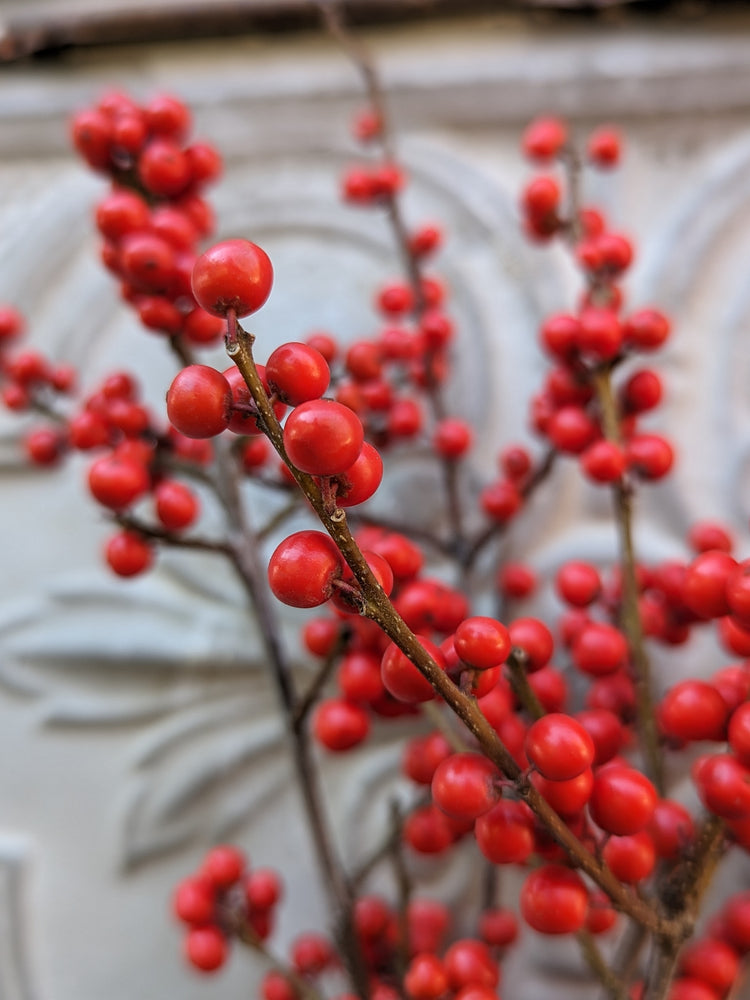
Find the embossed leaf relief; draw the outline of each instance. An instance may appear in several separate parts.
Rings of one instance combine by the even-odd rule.
[[[0,641],[5,651],[0,667],[0,683],[10,692],[40,699],[44,722],[59,727],[141,727],[132,772],[128,775],[121,861],[128,867],[197,839],[202,843],[229,837],[283,784],[287,765],[273,687],[268,682],[252,625],[238,605],[225,602],[205,581],[200,589],[192,588],[189,576],[164,568],[142,587],[123,588],[94,574],[56,584],[47,597],[7,606],[0,621]]]

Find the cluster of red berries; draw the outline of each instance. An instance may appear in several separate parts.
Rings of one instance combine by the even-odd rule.
[[[120,280],[121,297],[137,311],[144,328],[171,337],[183,337],[188,344],[205,347],[219,342],[224,324],[198,305],[191,290],[191,277],[200,242],[214,230],[213,210],[202,196],[204,188],[219,177],[222,167],[218,152],[208,143],[185,144],[191,125],[188,107],[171,95],[160,95],[141,108],[126,94],[114,92],[105,95],[94,108],[81,111],[72,119],[71,132],[75,147],[92,168],[112,178],[112,189],[96,207],[96,225],[104,241],[101,252],[103,264]]]
[[[175,917],[187,926],[184,950],[188,963],[201,972],[213,972],[223,966],[228,956],[229,942],[234,938],[265,941],[272,933],[275,908],[282,895],[282,884],[276,872],[270,869],[250,868],[243,852],[231,845],[220,845],[209,850],[198,872],[182,880],[174,891],[172,904]]]

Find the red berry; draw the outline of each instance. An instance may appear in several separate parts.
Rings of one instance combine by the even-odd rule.
[[[377,490],[382,480],[383,472],[383,461],[377,449],[372,445],[365,441],[362,446],[362,450],[354,463],[336,477],[338,484],[336,496],[336,502],[343,507],[355,506],[369,499]]]
[[[589,767],[594,761],[595,750],[593,741],[586,730],[572,717],[559,713],[551,713],[535,721],[527,732],[525,744],[526,754],[530,762],[545,778],[555,781],[565,781],[576,777]]]
[[[657,802],[653,815],[647,827],[653,841],[656,852],[659,857],[668,860],[674,860],[683,855],[690,845],[694,837],[694,824],[691,816],[687,809],[679,803],[669,799],[663,799]]]
[[[524,154],[534,161],[545,162],[558,155],[567,141],[567,129],[563,121],[557,118],[549,117],[534,119],[526,128],[523,134],[521,143]]]
[[[698,680],[687,680],[679,683],[671,688],[665,695],[660,704],[658,716],[661,727],[665,734],[680,740],[709,740],[720,741],[726,738],[726,728],[728,713],[726,703],[717,689],[707,682]]]
[[[573,933],[584,926],[588,910],[588,892],[582,879],[576,872],[558,865],[546,865],[535,870],[527,877],[520,895],[520,906],[523,917],[533,929],[545,934],[564,934]]]
[[[198,516],[199,510],[199,503],[194,493],[182,483],[171,480],[162,480],[157,486],[154,492],[157,516],[165,528],[170,531],[180,531],[190,526]]]
[[[501,800],[491,809],[480,816],[475,823],[474,833],[478,846],[486,858],[496,864],[522,864],[535,849],[535,838],[529,812],[521,803],[510,800]]]
[[[362,423],[354,412],[342,404],[331,400],[315,399],[301,404],[289,414],[284,429],[284,444],[291,462],[302,471],[321,476],[335,476],[345,472],[357,459],[362,449],[364,434]]]
[[[527,671],[532,672],[545,666],[550,661],[554,648],[554,642],[552,634],[546,625],[537,618],[528,617],[515,619],[509,626],[509,631],[512,645],[520,647],[526,655],[525,664]]]
[[[129,506],[144,494],[150,486],[148,471],[142,463],[137,461],[118,457],[113,454],[98,458],[89,468],[88,479],[89,489],[96,500],[103,505],[114,510],[120,510]]]
[[[708,810],[725,819],[743,819],[750,816],[750,769],[730,754],[716,754],[697,761],[693,771],[693,777],[702,802]]]
[[[187,924],[202,925],[209,923],[214,916],[215,904],[214,886],[207,880],[199,876],[194,876],[185,879],[177,885],[173,897],[173,909],[176,917]]]
[[[497,985],[500,979],[499,969],[485,943],[474,939],[470,938],[457,940],[446,950],[443,961],[450,987],[454,990],[460,990],[468,986],[482,986],[492,989]]]
[[[473,436],[471,428],[466,421],[455,418],[444,418],[436,427],[433,439],[433,446],[437,454],[444,458],[452,460],[462,457],[471,447]]]
[[[436,955],[429,953],[423,953],[415,956],[410,963],[404,976],[404,986],[407,996],[412,1000],[437,1000],[448,990],[448,979],[442,962]]]
[[[220,928],[211,924],[204,926],[194,927],[189,930],[185,941],[185,955],[191,965],[202,972],[213,972],[224,966],[228,953],[228,946],[224,935]]]
[[[609,764],[597,773],[591,798],[589,802],[589,808],[592,818],[604,831],[621,836],[634,834],[645,828],[654,813],[657,801],[657,795],[651,782],[643,775],[634,769],[624,765]]]
[[[266,301],[270,293],[273,280],[273,269],[269,257],[259,246],[244,239],[230,239],[215,245],[200,256],[193,267],[192,290],[199,305],[211,314],[224,316],[232,309],[239,318],[257,311]]]
[[[241,850],[232,845],[217,845],[208,851],[204,859],[201,869],[201,874],[216,888],[224,889],[238,881],[247,867],[247,858]]]
[[[105,549],[105,557],[111,569],[118,575],[124,577],[129,577],[137,575],[149,568],[153,561],[153,547],[139,535],[133,532],[124,531],[112,537],[107,543]]]
[[[591,622],[582,628],[574,641],[571,651],[573,661],[577,668],[587,674],[598,677],[617,672],[628,660],[628,644],[622,632],[614,626],[605,623]]]
[[[623,883],[632,884],[642,881],[652,874],[656,861],[656,854],[653,841],[649,833],[644,830],[636,834],[627,836],[609,836],[603,850],[603,859],[615,876]]]
[[[227,428],[230,420],[232,404],[232,390],[225,376],[215,369],[202,365],[190,365],[177,374],[167,393],[167,414],[174,427],[188,438],[206,438],[215,436]]]
[[[435,697],[435,692],[427,679],[395,644],[391,642],[383,655],[381,663],[382,680],[389,693],[399,700],[411,703],[429,701]],[[428,638],[418,636],[420,643],[441,669],[444,669],[445,661],[441,650]]]
[[[266,377],[269,387],[278,394],[283,401],[294,406],[306,401],[320,398],[328,387],[330,379],[330,369],[324,356],[315,348],[303,343],[290,342],[282,345],[273,351],[266,364]]]
[[[721,550],[710,550],[697,556],[686,570],[682,585],[682,599],[689,609],[702,618],[714,618],[729,614],[730,608],[727,597],[727,585],[737,568],[737,563],[729,553]]]
[[[619,162],[621,151],[621,135],[617,129],[607,126],[598,127],[590,136],[587,145],[587,154],[589,159],[595,166],[606,169],[616,166]]]
[[[333,698],[321,702],[315,711],[312,723],[312,730],[317,740],[330,751],[346,751],[359,744],[367,737],[369,730],[369,717],[366,711],[359,706],[342,699]]]
[[[589,563],[571,560],[563,565],[558,571],[555,580],[556,589],[563,600],[576,607],[584,607],[596,600],[601,590],[601,581],[598,571]]]
[[[518,923],[514,913],[510,909],[492,908],[483,911],[480,915],[478,929],[481,937],[490,947],[503,948],[514,943],[518,936]]]
[[[597,483],[613,483],[621,478],[627,467],[627,458],[621,447],[617,443],[607,440],[598,440],[585,449],[581,455],[580,460],[582,470],[589,479]]]
[[[497,783],[500,776],[494,764],[481,754],[467,752],[453,754],[438,765],[431,783],[432,796],[435,803],[444,812],[450,816],[462,819],[475,819],[492,808],[500,794]]]
[[[321,531],[306,530],[294,533],[278,545],[269,562],[268,575],[271,590],[280,601],[293,607],[314,607],[325,603],[332,595],[334,581],[342,576],[342,558],[333,540]]]
[[[511,649],[511,640],[509,631],[504,625],[495,619],[481,616],[475,616],[464,620],[457,628],[454,637],[455,650],[460,659],[475,669],[486,670],[504,663]]]

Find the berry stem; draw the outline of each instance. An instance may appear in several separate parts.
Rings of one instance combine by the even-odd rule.
[[[506,661],[509,668],[509,677],[511,688],[519,701],[534,720],[540,719],[547,713],[530,684],[525,666],[526,654],[520,647],[514,647]]]
[[[650,663],[646,650],[638,603],[638,589],[632,527],[632,490],[621,480],[612,486],[619,543],[622,580],[621,626],[628,641],[635,678],[639,730],[648,772],[660,795],[664,796],[665,786],[664,767],[655,715]],[[606,439],[620,445],[619,416],[611,380],[612,364],[599,366],[592,374],[592,382],[600,408],[603,429]]]

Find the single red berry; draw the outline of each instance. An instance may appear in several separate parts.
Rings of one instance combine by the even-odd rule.
[[[644,479],[654,480],[662,478],[670,471],[674,461],[674,450],[668,440],[660,435],[652,434],[636,434],[626,443],[626,458],[628,466]]]
[[[61,459],[65,452],[67,443],[64,435],[59,429],[43,427],[31,431],[24,437],[24,448],[30,461],[39,466],[53,466]]]
[[[404,976],[404,986],[407,996],[412,1000],[437,1000],[448,990],[448,980],[442,961],[433,953],[423,953],[415,956],[411,961]]]
[[[603,859],[615,876],[622,882],[632,884],[645,880],[652,874],[656,861],[656,854],[652,837],[645,830],[632,835],[624,836],[610,836],[603,847]]]
[[[381,663],[382,680],[389,693],[399,700],[411,703],[429,701],[435,697],[435,693],[429,681],[395,644],[391,643],[384,652]],[[443,653],[429,638],[418,636],[419,642],[440,668],[444,670],[445,664]]]
[[[203,926],[190,928],[185,941],[185,954],[188,961],[193,967],[203,972],[214,972],[223,966],[228,956],[228,946],[225,936],[219,927],[210,924]]]
[[[527,671],[532,672],[545,666],[550,661],[554,648],[554,642],[552,634],[547,626],[537,618],[523,617],[515,620],[508,626],[512,645],[520,647],[525,654],[525,667]]]
[[[329,536],[319,531],[305,530],[294,533],[279,544],[270,559],[268,570],[269,584],[274,595],[282,602],[293,607],[315,607],[324,603],[332,596],[333,582],[342,575],[342,560],[338,548]]]
[[[401,767],[404,774],[411,780],[418,784],[425,785],[430,785],[437,768],[442,762],[450,757],[453,752],[447,740],[442,733],[435,732],[423,737],[414,737],[407,742],[404,748]]]
[[[147,125],[152,134],[172,138],[179,141],[186,137],[190,128],[191,122],[189,109],[182,101],[170,94],[159,94],[150,99],[144,109],[144,114]]]
[[[613,763],[599,770],[595,777],[594,787],[588,808],[595,823],[607,832],[621,836],[634,834],[645,828],[653,815],[657,801],[657,795],[651,782],[641,773],[630,767]]]
[[[546,934],[569,934],[581,929],[585,923],[589,902],[588,892],[582,878],[575,872],[559,865],[544,865],[534,871],[527,877],[520,894],[520,908],[525,921],[536,931]]]
[[[295,988],[289,980],[281,973],[274,970],[271,970],[265,974],[261,982],[261,993],[263,1000],[299,1000],[298,994]]]
[[[273,268],[268,256],[258,245],[243,239],[230,239],[214,245],[199,257],[193,270],[192,289],[198,304],[208,312],[223,317],[231,310],[240,318],[260,309],[270,294],[273,281]]]
[[[182,483],[172,480],[163,480],[155,487],[154,496],[157,516],[164,527],[170,531],[178,531],[183,530],[191,525],[197,517],[200,509],[198,500],[194,493]]]
[[[223,320],[219,317],[209,313],[199,307],[197,307],[183,317],[182,334],[188,341],[198,346],[209,346],[217,344],[222,338],[225,327]]]
[[[508,598],[521,599],[532,595],[537,588],[537,578],[532,568],[523,563],[517,562],[510,562],[503,565],[498,571],[496,581],[499,591]]]
[[[475,819],[492,808],[501,793],[498,784],[500,776],[494,764],[481,754],[469,752],[453,754],[439,764],[434,774],[431,784],[433,800],[440,809],[450,816],[461,819]]]
[[[148,471],[142,462],[123,458],[110,454],[97,459],[89,468],[88,479],[89,489],[96,500],[103,505],[114,510],[120,510],[129,506],[148,491],[150,483]]]
[[[522,206],[527,214],[534,220],[545,220],[549,218],[555,218],[561,195],[560,187],[558,181],[553,176],[538,176],[527,183],[522,194]]]
[[[464,620],[457,628],[454,637],[455,650],[460,659],[473,668],[481,670],[489,669],[505,662],[511,649],[511,640],[509,631],[502,623],[492,618],[481,616],[474,616]]]
[[[498,480],[481,489],[480,498],[481,509],[494,520],[503,523],[509,520],[518,512],[522,505],[523,499],[518,487],[511,480]]]
[[[454,990],[460,990],[468,986],[482,986],[493,990],[500,981],[500,971],[485,943],[472,938],[456,940],[447,950],[442,958],[450,987]]]
[[[578,712],[575,717],[592,738],[595,749],[594,765],[604,764],[617,754],[625,741],[626,737],[621,721],[612,711],[604,708],[592,708]]]
[[[523,864],[535,849],[535,837],[529,810],[521,803],[510,800],[501,800],[491,809],[477,818],[474,828],[474,833],[478,846],[486,858],[496,864]]]
[[[684,855],[694,839],[695,830],[693,820],[687,809],[679,803],[670,799],[662,799],[657,802],[653,815],[647,826],[648,831],[652,838],[657,855],[666,860],[674,860]]]
[[[479,935],[490,947],[499,948],[504,948],[514,943],[518,936],[518,924],[515,914],[511,910],[503,908],[491,908],[483,911],[480,916],[478,926]]]
[[[437,454],[446,459],[454,460],[464,456],[471,447],[473,436],[472,429],[466,421],[456,418],[445,418],[439,422],[435,430],[433,438],[433,446]]]
[[[592,164],[605,169],[617,166],[621,155],[621,135],[618,130],[610,126],[601,126],[592,132],[587,142],[587,155]]]
[[[583,451],[580,457],[581,469],[590,480],[597,483],[614,483],[622,477],[627,467],[627,460],[625,452],[616,442],[602,439],[593,443]]]
[[[682,600],[689,609],[702,618],[715,618],[728,614],[731,609],[727,597],[727,585],[737,568],[737,561],[728,553],[721,550],[709,550],[698,555],[687,568],[682,585]]]
[[[617,356],[621,348],[623,340],[623,330],[617,315],[609,309],[590,307],[583,310],[579,320],[580,326],[577,344],[580,350],[597,361],[609,360]]]
[[[213,368],[203,365],[190,365],[179,372],[173,381],[167,394],[167,414],[173,426],[185,436],[191,438],[206,438],[215,436],[225,430],[229,424],[232,406],[232,390],[225,376]]]
[[[571,817],[578,815],[589,800],[593,787],[593,773],[590,766],[573,778],[565,780],[549,780],[536,771],[531,776],[531,782],[552,808],[562,816]]]
[[[313,716],[312,731],[318,741],[329,750],[339,752],[348,750],[361,743],[368,735],[370,723],[368,714],[364,709],[343,699],[332,698],[321,702],[317,707]]]
[[[302,471],[321,476],[335,476],[345,472],[356,460],[362,449],[364,434],[362,423],[354,412],[342,404],[331,400],[317,399],[300,404],[289,414],[284,429],[284,444],[291,462]]]
[[[555,578],[555,585],[558,593],[563,600],[576,607],[586,607],[598,598],[601,590],[601,580],[597,569],[589,563],[571,560],[565,563],[558,571]]]
[[[581,724],[571,717],[561,713],[551,713],[535,721],[527,732],[525,744],[526,754],[530,762],[545,778],[555,781],[562,781],[574,778],[590,767],[594,760],[595,750],[593,740]]]
[[[201,869],[201,873],[215,888],[224,889],[239,881],[248,864],[245,854],[238,848],[232,845],[217,845],[209,850],[204,859]]]
[[[621,631],[614,626],[607,623],[591,622],[581,629],[573,643],[571,653],[575,666],[584,673],[598,677],[617,672],[628,660],[628,648],[627,641]]]
[[[567,128],[561,119],[553,117],[543,117],[534,120],[525,129],[522,138],[521,144],[524,154],[532,160],[543,163],[552,159],[560,153],[567,140]]]
[[[272,352],[266,364],[266,377],[269,387],[279,395],[286,403],[295,406],[308,400],[318,399],[325,393],[330,381],[330,369],[324,356],[315,348],[303,343],[290,342],[283,344]]]
[[[724,753],[699,759],[693,769],[693,778],[702,802],[707,809],[723,819],[743,819],[750,816],[750,769],[731,754]]]
[[[299,936],[293,941],[290,952],[292,963],[298,973],[307,976],[316,976],[335,962],[335,954],[331,943],[323,935],[312,932],[308,932]]]
[[[377,490],[382,480],[383,474],[383,461],[377,449],[365,440],[359,455],[354,463],[336,477],[338,485],[336,496],[336,501],[339,506],[346,507],[355,506],[369,499]]]
[[[409,239],[409,249],[416,257],[424,257],[433,252],[441,246],[443,241],[443,233],[439,226],[432,224],[424,224],[414,231]]]
[[[124,577],[129,577],[138,575],[150,567],[153,561],[153,547],[137,533],[127,531],[123,531],[110,538],[105,547],[105,558],[111,569],[118,575]]]
[[[215,908],[215,893],[214,886],[206,879],[200,876],[192,876],[181,881],[177,886],[173,895],[172,905],[176,918],[185,923],[195,925],[205,925],[213,919]]]
[[[247,902],[251,909],[260,910],[270,910],[280,900],[282,893],[282,887],[280,879],[277,873],[270,869],[253,869],[244,878],[243,885]]]
[[[719,691],[708,682],[697,680],[688,680],[676,684],[666,693],[659,706],[658,715],[660,726],[667,736],[686,741],[703,740],[721,741],[726,738],[728,711],[726,704]]]

